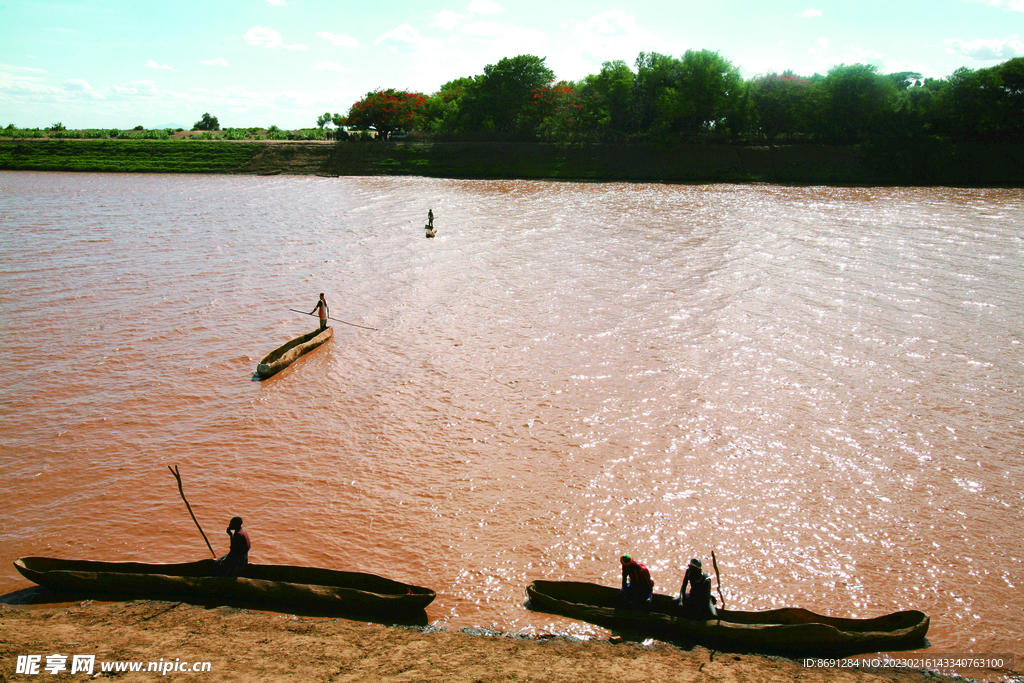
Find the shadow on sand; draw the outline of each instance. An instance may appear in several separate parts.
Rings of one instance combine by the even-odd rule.
[[[374,614],[366,610],[338,609],[296,604],[283,609],[280,604],[268,604],[252,601],[204,599],[184,600],[179,596],[148,595],[143,598],[120,596],[115,594],[79,591],[60,591],[40,586],[35,586],[0,595],[0,604],[13,605],[49,605],[53,606],[90,601],[107,602],[160,602],[185,603],[208,609],[227,607],[252,611],[318,618],[337,618],[391,626],[428,627],[429,621],[425,610],[403,613],[381,612]]]

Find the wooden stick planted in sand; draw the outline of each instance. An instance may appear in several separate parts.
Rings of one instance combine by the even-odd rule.
[[[178,488],[182,499],[185,503],[188,510],[193,520],[203,537],[212,555],[216,559],[216,554],[213,550],[211,545],[205,533],[202,529],[191,508],[191,507],[184,494],[180,475],[177,466],[174,467],[168,466],[168,468],[177,480]]]
[[[718,583],[718,590],[719,596],[722,602],[722,608],[725,609],[725,604],[724,597],[722,596],[720,575],[715,554],[713,549],[712,554],[713,566],[715,570]]]

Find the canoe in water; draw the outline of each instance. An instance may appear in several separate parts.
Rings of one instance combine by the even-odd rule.
[[[318,328],[314,331],[291,340],[270,353],[261,360],[257,367],[257,373],[260,378],[267,378],[283,369],[303,355],[324,343],[333,337],[333,328],[328,327],[322,331]]]
[[[648,610],[621,606],[618,589],[590,583],[563,581],[534,581],[527,588],[531,608],[549,611],[610,628],[623,628],[668,638],[684,639],[724,650],[756,651],[793,655],[824,653],[852,653],[916,648],[922,645],[929,626],[929,617],[921,611],[903,611],[868,619],[827,617],[800,608],[786,608],[763,611],[735,611],[718,608],[718,618],[707,620],[689,618],[678,614],[675,600],[670,596],[655,594]]]
[[[211,559],[175,564],[70,560],[40,557],[23,557],[13,562],[18,571],[29,580],[52,589],[134,597],[174,597],[186,600],[223,600],[293,608],[331,609],[390,614],[422,611],[437,596],[433,590],[400,582],[370,574],[297,566],[248,564],[240,577],[216,576],[216,561]]]

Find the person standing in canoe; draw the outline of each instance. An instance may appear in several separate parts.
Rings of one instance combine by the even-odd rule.
[[[318,313],[320,322],[320,330],[322,331],[326,329],[329,315],[329,308],[326,302],[324,293],[320,293],[319,298],[314,310],[309,314]]]
[[[247,532],[242,529],[243,519],[237,516],[232,518],[226,531],[230,540],[230,546],[228,554],[218,559],[218,576],[239,576],[244,570],[248,562],[248,554],[251,547],[251,543]]]
[[[630,554],[623,554],[620,559],[622,567],[622,587],[620,591],[620,596],[625,603],[637,606],[649,604],[652,597],[654,583],[647,567],[631,558]]]
[[[678,600],[678,605],[685,616],[697,619],[712,619],[717,616],[716,599],[711,595],[712,585],[709,575],[703,572],[701,562],[695,558],[690,561],[686,571]]]

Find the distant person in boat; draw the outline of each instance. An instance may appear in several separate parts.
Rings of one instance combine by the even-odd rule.
[[[711,594],[712,586],[710,576],[703,572],[701,562],[695,558],[690,561],[685,574],[678,601],[681,612],[688,617],[696,619],[712,619],[717,617],[716,600]]]
[[[620,592],[621,599],[628,604],[637,606],[649,604],[652,598],[654,583],[647,567],[636,561],[628,554],[623,554],[620,559],[622,567],[622,586]]]
[[[428,227],[432,228],[433,226],[434,215],[433,214],[432,209],[428,209],[428,217],[427,215],[428,223]]]
[[[247,532],[242,529],[243,519],[237,516],[232,518],[226,531],[230,539],[230,546],[228,554],[218,559],[218,576],[239,576],[244,570],[248,562],[248,554],[251,547],[251,543]]]
[[[324,293],[320,293],[318,301],[314,309],[310,314],[318,313],[320,322],[320,330],[322,331],[326,329],[329,315],[329,308],[326,302]]]

